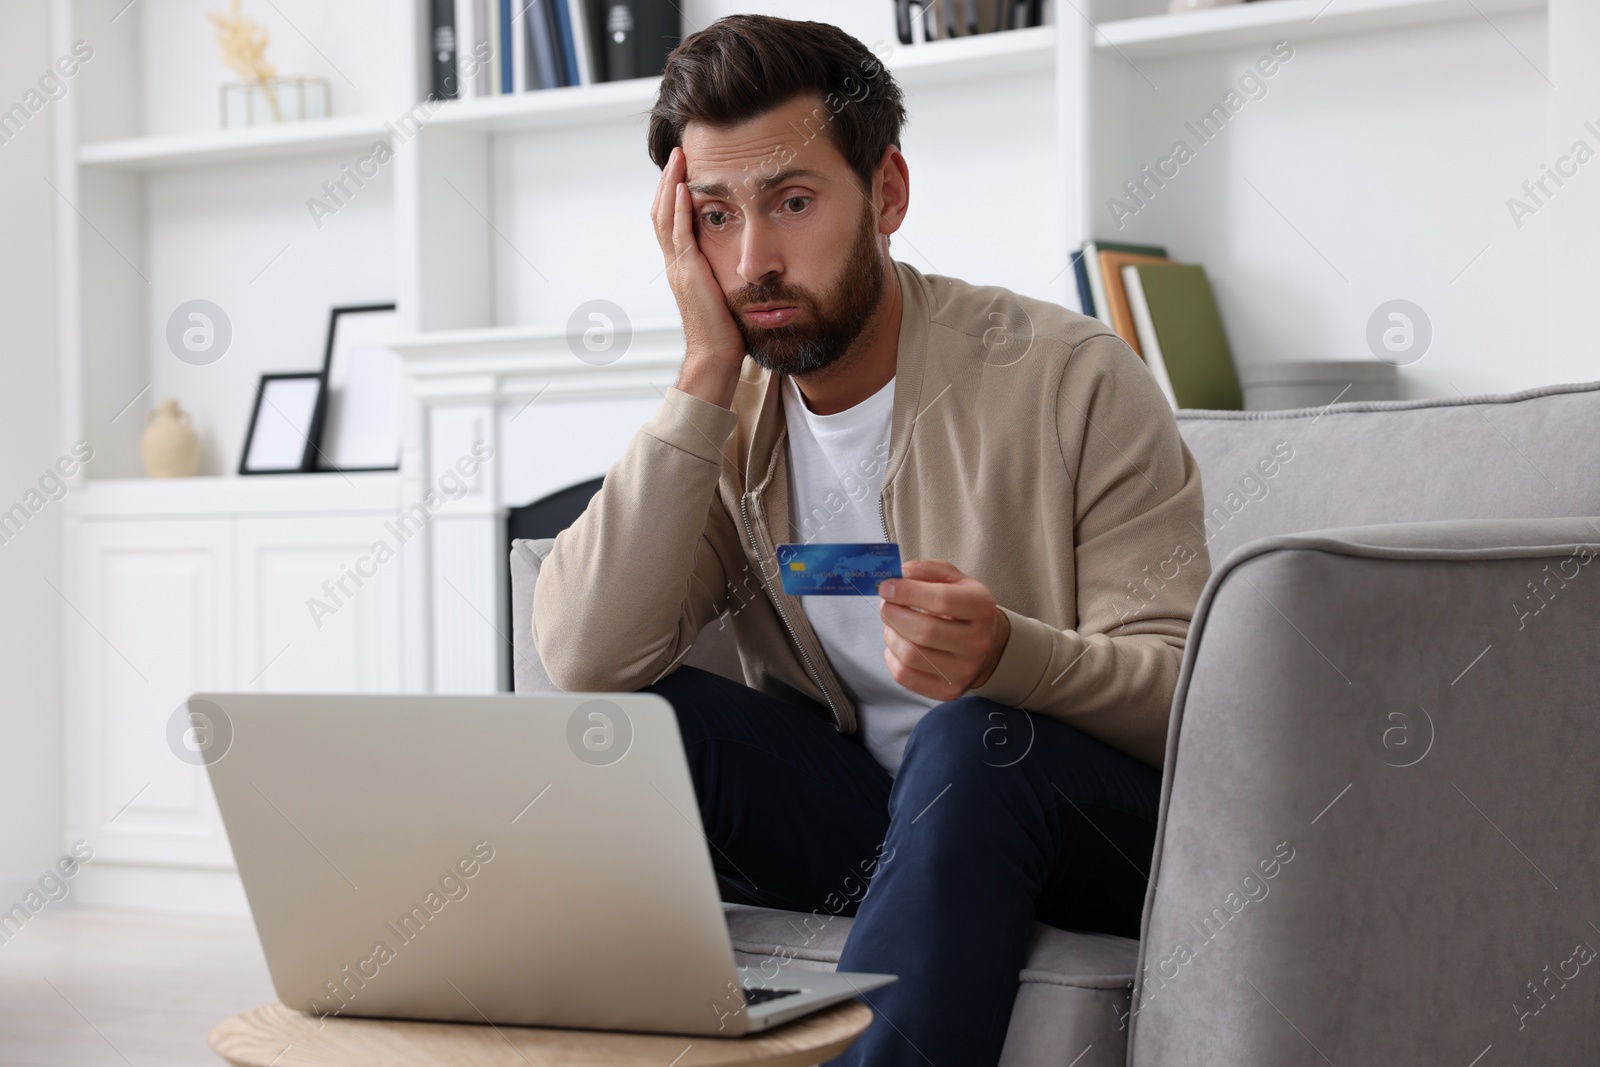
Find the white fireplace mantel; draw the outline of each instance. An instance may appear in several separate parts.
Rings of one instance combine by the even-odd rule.
[[[682,362],[683,336],[679,321],[636,324],[622,355],[609,363],[591,363],[575,355],[564,328],[522,327],[424,332],[393,343],[404,362],[409,400],[401,462],[401,507],[427,510],[427,552],[407,555],[407,602],[420,605],[423,625],[408,627],[407,664],[414,664],[408,687],[435,692],[494,692],[500,687],[510,652],[505,616],[505,512],[529,499],[514,486],[527,483],[528,466],[547,467],[557,487],[580,479],[560,471],[602,473],[675,379]],[[525,443],[528,430],[537,433],[538,447]]]

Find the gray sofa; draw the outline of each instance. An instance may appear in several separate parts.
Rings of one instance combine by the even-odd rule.
[[[1204,475],[1212,572],[1191,630],[1169,734],[1157,848],[1140,941],[1036,927],[1002,1061],[1008,1067],[1354,1064],[1386,1062],[1476,1066],[1600,1063],[1600,561],[1600,382],[1509,395],[1270,412],[1180,412],[1179,426]],[[798,967],[832,968],[851,920],[727,905],[729,927],[744,963],[782,952]],[[550,541],[512,545],[517,691],[550,690],[529,635],[533,585]],[[708,629],[687,661],[740,678],[737,661]]]

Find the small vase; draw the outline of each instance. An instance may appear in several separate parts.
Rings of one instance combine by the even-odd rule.
[[[147,413],[146,427],[141,438],[141,457],[147,476],[152,478],[185,477],[193,476],[198,471],[200,455],[200,441],[193,428],[189,414],[180,408],[177,399],[165,399]]]

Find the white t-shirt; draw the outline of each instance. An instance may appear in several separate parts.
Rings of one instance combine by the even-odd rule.
[[[888,458],[895,380],[856,406],[829,416],[810,412],[793,378],[785,376],[783,396],[787,426],[790,467],[790,504],[794,535],[800,543],[885,542],[879,499]],[[883,625],[875,596],[801,596],[802,609],[822,643],[827,659],[857,707],[861,739],[867,750],[892,774],[897,774],[904,746],[913,726],[936,701],[907,690],[892,678],[884,662]]]

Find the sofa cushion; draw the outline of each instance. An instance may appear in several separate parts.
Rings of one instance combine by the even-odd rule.
[[[1204,532],[1214,567],[1234,549],[1263,537],[1335,527],[1463,519],[1548,518],[1600,515],[1600,464],[1594,463],[1593,442],[1600,439],[1600,382],[1547,387],[1508,395],[1338,404],[1326,408],[1254,412],[1179,411],[1179,429],[1201,469],[1207,512]]]
[[[539,570],[553,546],[553,539],[513,540],[510,550],[510,564],[513,625],[513,688],[517,693],[558,691],[543,665],[533,638],[532,625],[533,596]],[[684,662],[743,683],[744,678],[730,629],[714,620],[704,628]]]
[[[1138,947],[1135,940],[1105,934],[1070,932],[1034,923],[1028,959],[1023,969],[1001,1066],[1010,1067],[1123,1067],[1126,1048],[1125,1022]],[[853,919],[825,913],[811,914],[723,904],[738,963],[770,975],[778,968],[834,971]]]

